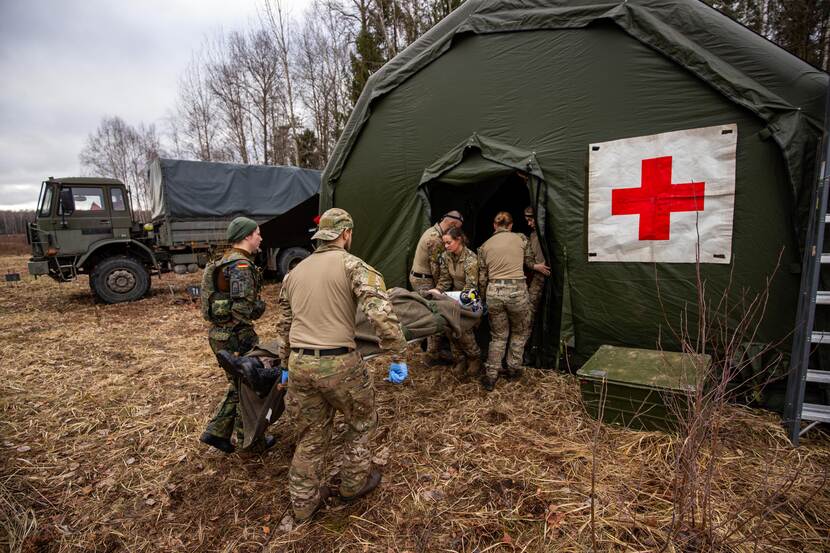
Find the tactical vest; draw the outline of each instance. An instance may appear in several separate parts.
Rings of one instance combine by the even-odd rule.
[[[231,321],[231,300],[228,281],[223,269],[236,261],[221,262],[224,260],[218,259],[207,264],[204,271],[201,286],[201,310],[204,319],[214,324],[223,324]]]

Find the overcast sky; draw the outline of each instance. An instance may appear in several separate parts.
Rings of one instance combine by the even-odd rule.
[[[223,31],[240,30],[256,19],[263,0],[0,0],[0,189],[0,209],[34,208],[41,181],[46,178],[79,175],[81,171],[78,155],[89,133],[95,130],[103,117],[118,115],[131,125],[155,123],[159,131],[164,130],[163,119],[174,106],[179,75],[207,38]],[[290,14],[297,19],[310,0],[283,0]]]

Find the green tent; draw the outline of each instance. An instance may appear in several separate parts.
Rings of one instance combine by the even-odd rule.
[[[447,209],[461,209],[474,246],[486,240],[493,213],[506,208],[518,218],[515,230],[522,230],[521,209],[530,203],[536,207],[546,254],[553,269],[535,335],[555,356],[563,320],[572,321],[578,355],[590,355],[600,344],[676,349],[683,308],[689,308],[692,322],[697,304],[696,263],[590,262],[588,247],[589,162],[592,144],[690,129],[736,124],[737,140],[734,156],[734,208],[728,262],[699,264],[708,294],[715,299],[729,289],[734,307],[729,322],[740,316],[740,298],[761,290],[783,254],[772,284],[765,320],[754,339],[787,349],[799,292],[800,238],[816,176],[815,156],[823,128],[828,76],[697,0],[632,0],[609,2],[589,0],[469,0],[370,78],[324,172],[320,208],[343,207],[355,216],[354,252],[382,271],[390,285],[405,286],[414,248],[423,230]]]

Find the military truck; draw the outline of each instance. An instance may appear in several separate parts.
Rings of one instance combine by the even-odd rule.
[[[27,239],[33,252],[28,267],[30,275],[47,275],[58,281],[69,281],[88,274],[91,291],[107,304],[141,299],[149,290],[151,276],[173,271],[177,273],[196,272],[227,247],[225,229],[234,216],[243,215],[251,217],[268,230],[261,246],[264,265],[279,277],[311,252],[310,230],[316,211],[321,172],[290,167],[258,166],[159,159],[149,165],[150,199],[150,221],[142,223],[133,207],[128,189],[120,180],[88,177],[50,178],[43,182],[38,203],[36,221],[27,226]]]

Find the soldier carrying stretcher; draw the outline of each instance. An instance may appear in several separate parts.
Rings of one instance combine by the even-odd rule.
[[[330,493],[328,486],[321,484],[325,459],[329,449],[335,411],[342,411],[347,428],[344,441],[339,492],[342,500],[351,501],[366,495],[380,483],[380,469],[372,467],[369,437],[377,425],[374,384],[361,356],[356,350],[355,312],[358,308],[367,316],[380,340],[381,349],[392,353],[390,372],[406,375],[406,342],[399,322],[388,299],[382,275],[359,258],[349,253],[354,225],[351,217],[345,210],[333,208],[322,214],[317,231],[312,238],[319,241],[320,246],[287,275],[282,287],[279,302],[278,338],[283,345],[279,355],[289,371],[287,405],[297,424],[299,438],[289,472],[289,488],[295,520],[308,520],[324,503]]]

